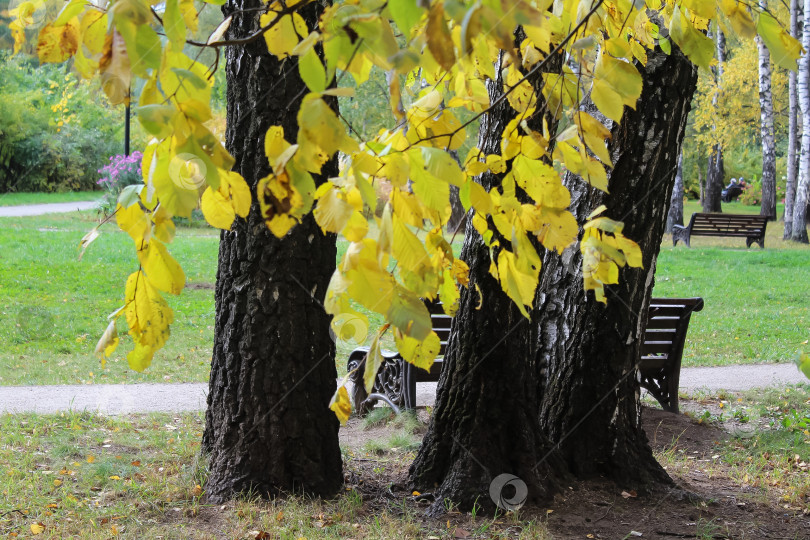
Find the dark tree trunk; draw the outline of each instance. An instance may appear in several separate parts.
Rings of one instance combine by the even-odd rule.
[[[673,229],[674,225],[683,225],[683,201],[684,195],[683,172],[683,153],[681,152],[678,159],[677,172],[676,170],[675,181],[672,192],[665,231],[667,233],[671,233]]]
[[[325,496],[336,494],[342,484],[342,463],[338,440],[338,421],[327,405],[336,387],[335,349],[329,333],[329,318],[318,299],[323,295],[336,264],[335,235],[323,235],[310,215],[282,239],[277,239],[265,226],[256,197],[256,182],[270,172],[263,146],[267,128],[281,124],[289,141],[296,140],[296,112],[306,91],[294,60],[280,62],[268,52],[263,39],[246,46],[228,48],[227,77],[228,84],[227,147],[236,159],[234,170],[242,174],[251,187],[254,200],[247,220],[237,218],[231,230],[221,233],[216,293],[216,328],[203,449],[211,457],[206,492],[210,501],[221,501],[250,490],[266,497],[288,491]],[[259,0],[231,0],[224,9],[226,15],[241,8],[249,11],[234,15],[229,38],[243,37],[257,29]],[[317,20],[319,5],[311,5],[301,12],[310,25]],[[334,161],[327,164],[324,175],[337,173]]]
[[[720,145],[716,145],[713,149],[708,162],[702,210],[704,212],[722,212],[721,203],[721,192],[723,188],[725,173],[724,169],[723,152]]]
[[[465,217],[465,212],[460,199],[459,188],[454,185],[450,185],[450,194],[451,214],[447,224],[447,231],[454,232],[459,229]],[[449,153],[462,165],[459,159],[458,152],[454,150]]]
[[[535,314],[540,332],[538,354],[539,362],[548,364],[548,380],[541,411],[541,421],[548,436],[557,444],[569,467],[575,474],[584,477],[599,473],[608,474],[626,487],[642,488],[652,483],[669,481],[667,474],[655,461],[641,426],[635,371],[645,314],[650,299],[657,257],[664,230],[674,179],[672,172],[676,168],[697,76],[697,70],[678,50],[671,53],[651,52],[647,65],[641,68],[644,79],[644,88],[636,110],[627,109],[621,126],[612,125],[611,150],[615,167],[610,175],[609,195],[589,189],[581,180],[569,177],[566,182],[572,193],[572,210],[580,221],[598,205],[605,204],[608,209],[605,215],[625,222],[625,235],[639,243],[643,254],[643,269],[623,268],[619,284],[607,287],[608,306],[595,301],[593,296],[585,293],[579,268],[580,256],[577,250],[573,264],[551,254],[545,257]]]
[[[542,434],[537,413],[541,397],[539,379],[543,368],[534,360],[531,324],[521,314],[489,272],[490,262],[489,250],[469,220],[461,256],[470,266],[470,285],[462,291],[458,313],[454,321],[436,397],[436,404],[427,433],[410,471],[410,482],[415,489],[435,494],[436,500],[430,511],[434,515],[442,512],[444,498],[467,510],[476,504],[491,510],[490,483],[503,473],[515,475],[528,486],[527,500],[536,502],[548,499],[558,489],[564,466]],[[485,154],[500,153],[501,132],[515,113],[505,100],[481,119],[479,147]],[[489,190],[500,185],[500,178],[491,174],[481,176],[481,184]],[[502,84],[501,80],[489,85],[491,99],[500,95]],[[483,293],[482,300],[475,289],[476,284]],[[476,310],[479,300],[483,301],[483,309]]]

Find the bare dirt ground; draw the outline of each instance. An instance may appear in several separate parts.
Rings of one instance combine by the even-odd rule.
[[[734,483],[716,460],[717,445],[729,437],[729,433],[715,426],[698,423],[683,414],[677,415],[646,407],[643,416],[646,433],[655,452],[667,451],[687,456],[696,464],[685,472],[668,470],[676,484],[646,495],[637,494],[628,487],[619,486],[603,478],[574,482],[546,508],[521,508],[520,519],[545,523],[553,539],[610,539],[641,538],[669,540],[680,538],[755,540],[760,539],[810,539],[810,518],[799,510],[785,508],[776,500],[769,500],[762,489]],[[390,505],[407,499],[419,514],[430,504],[414,500],[407,488],[407,471],[413,453],[363,454],[369,440],[382,440],[392,435],[392,428],[383,426],[364,430],[360,419],[352,418],[347,426],[341,430],[341,443],[354,456],[347,461],[346,484],[363,494],[364,511],[372,513],[382,505]],[[473,519],[469,514],[450,512],[448,528],[459,532],[449,537],[467,538],[463,535],[480,527],[482,518]],[[495,527],[509,527],[510,519],[507,515]],[[435,528],[437,524],[424,517],[427,528]],[[701,464],[712,464],[709,473]],[[426,419],[426,412],[420,411],[421,420]]]

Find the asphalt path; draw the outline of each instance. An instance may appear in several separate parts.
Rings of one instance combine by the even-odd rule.
[[[64,411],[87,411],[113,415],[134,413],[203,411],[206,405],[207,383],[184,383],[180,384],[148,384],[33,386],[19,387],[8,386],[0,387],[0,413],[52,413]],[[720,390],[735,391],[809,382],[793,363],[776,364],[740,365],[720,367],[681,368],[680,389],[688,393],[702,391],[715,392]],[[417,405],[422,406],[433,406],[435,401],[436,383],[418,383],[417,388]]]
[[[9,206],[0,206],[0,217],[19,217],[34,216],[53,213],[66,213],[93,209],[98,206],[98,201],[79,201],[77,202],[56,203],[31,205]]]

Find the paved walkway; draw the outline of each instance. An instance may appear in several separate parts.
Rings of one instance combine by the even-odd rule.
[[[0,207],[0,217],[16,217],[33,216],[54,213],[69,213],[69,212],[95,209],[98,205],[98,201],[82,201],[78,202],[57,203]]]
[[[123,414],[135,412],[179,412],[204,410],[206,405],[207,384],[187,383],[183,384],[140,384],[14,387],[0,387],[0,412],[26,412],[49,413],[67,410],[82,411],[96,411],[106,414]],[[793,363],[699,368],[682,368],[680,386],[683,391],[692,392],[703,389],[711,391],[724,390],[736,391],[754,388],[809,382]],[[435,398],[436,383],[419,383],[417,387],[417,404],[433,406]]]

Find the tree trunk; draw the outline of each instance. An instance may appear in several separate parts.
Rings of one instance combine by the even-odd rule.
[[[677,168],[668,214],[665,232],[670,233],[672,232],[674,225],[684,225],[683,208],[684,189],[683,178],[683,151],[679,155]]]
[[[797,72],[789,71],[789,111],[787,173],[785,197],[784,222],[784,232],[783,239],[789,239],[792,231],[793,211],[798,173],[798,160],[799,154],[797,150],[801,136],[799,131],[797,85]],[[793,37],[799,39],[798,24],[798,0],[790,0],[790,32]]]
[[[810,189],[810,29],[810,0],[804,0],[804,29],[802,39],[802,43],[806,52],[799,61],[798,89],[802,118],[802,129],[801,154],[799,176],[796,192],[793,213],[791,239],[798,242],[808,243],[808,235],[806,225],[808,198],[808,193]]]
[[[335,349],[329,333],[329,318],[318,299],[323,295],[336,264],[335,235],[323,235],[311,215],[280,240],[266,228],[257,200],[256,182],[271,172],[263,148],[266,130],[273,125],[282,125],[287,139],[294,142],[297,134],[296,112],[306,91],[293,58],[281,63],[269,53],[263,39],[242,47],[228,47],[227,78],[228,83],[227,146],[237,161],[234,167],[250,184],[254,200],[247,220],[237,218],[230,231],[221,232],[216,294],[216,325],[203,448],[210,456],[206,493],[209,500],[219,502],[248,491],[265,496],[295,492],[323,496],[334,495],[342,486],[342,463],[338,440],[338,421],[327,405],[336,387]],[[226,16],[234,12],[228,38],[242,38],[258,29],[259,0],[230,0],[223,10]],[[311,27],[316,22],[321,6],[314,4],[300,11]],[[320,182],[338,171],[334,160],[327,164]]]
[[[769,51],[763,40],[758,35],[756,39],[759,55],[759,95],[761,114],[762,173],[761,182],[762,191],[760,216],[766,216],[771,221],[775,221],[777,217],[776,212],[776,167],[773,101],[771,87],[771,78],[772,70]],[[760,0],[759,5],[763,10],[767,10],[767,0]]]
[[[548,381],[541,409],[541,421],[548,436],[557,444],[570,469],[581,477],[602,473],[611,476],[624,487],[642,489],[652,483],[669,481],[667,474],[655,461],[641,426],[635,371],[654,279],[654,274],[674,181],[671,171],[677,166],[691,100],[696,87],[697,69],[675,48],[670,56],[658,51],[650,53],[647,65],[642,67],[644,87],[636,110],[626,109],[622,125],[612,125],[611,151],[615,167],[610,174],[609,195],[591,190],[581,180],[568,176],[567,183],[572,193],[572,209],[580,221],[601,203],[607,206],[606,216],[625,221],[625,235],[639,243],[643,256],[643,269],[622,269],[618,285],[609,286],[607,306],[596,302],[593,296],[585,293],[579,268],[581,256],[577,249],[573,264],[551,254],[545,255],[535,314],[539,332],[538,361],[548,365]]]
[[[725,174],[722,145],[717,143],[712,149],[707,170],[707,175],[702,208],[703,212],[722,212],[721,201],[721,192],[724,186]],[[718,28],[715,36],[717,53],[717,66],[713,68],[716,84],[719,92],[722,84],[726,54],[725,36],[722,30]],[[717,93],[713,98],[712,102],[715,109],[717,108],[718,97]],[[717,129],[713,126],[713,132]]]
[[[537,414],[541,389],[537,382],[541,376],[542,366],[536,363],[532,354],[533,342],[531,327],[489,272],[490,262],[489,250],[468,219],[461,257],[470,267],[470,286],[462,291],[459,309],[454,320],[436,396],[436,404],[427,433],[409,473],[412,488],[435,494],[435,501],[430,514],[441,514],[445,498],[467,510],[476,504],[491,510],[490,488],[494,479],[504,473],[517,476],[528,488],[527,501],[545,501],[559,489],[559,479],[565,469],[549,443],[542,435]],[[486,154],[500,154],[501,132],[515,113],[505,100],[481,119],[479,147]],[[489,190],[500,185],[500,177],[487,173],[481,177],[481,184]],[[501,79],[488,86],[493,100],[501,94],[503,85]],[[480,300],[485,304],[481,310],[475,308]],[[477,285],[483,293],[482,300],[476,290]]]

